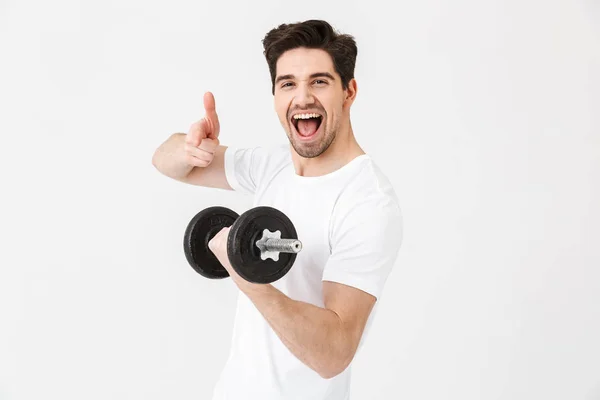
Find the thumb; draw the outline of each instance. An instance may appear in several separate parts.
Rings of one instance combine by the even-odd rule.
[[[218,137],[220,130],[220,125],[216,109],[214,95],[210,92],[206,92],[203,99],[205,111],[205,117],[207,121],[210,128],[207,136],[214,138]]]

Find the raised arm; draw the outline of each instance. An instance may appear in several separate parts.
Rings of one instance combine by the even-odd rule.
[[[232,190],[225,177],[224,162],[224,154],[227,147],[220,145],[218,137],[220,130],[219,120],[216,112],[214,96],[208,91],[204,96],[205,117],[193,124],[187,134],[181,133],[173,134],[157,148],[152,158],[152,163],[159,172],[173,179],[186,183],[201,186]]]

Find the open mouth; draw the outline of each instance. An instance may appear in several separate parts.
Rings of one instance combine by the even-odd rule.
[[[304,138],[310,138],[314,136],[318,131],[321,125],[322,119],[323,118],[320,114],[314,113],[307,113],[305,114],[297,114],[293,116],[291,120],[293,124],[298,135]]]

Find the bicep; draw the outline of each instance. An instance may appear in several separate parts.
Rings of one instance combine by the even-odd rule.
[[[217,188],[229,190],[233,190],[226,177],[225,170],[225,153],[227,146],[219,145],[216,149],[212,163],[206,167],[195,167],[186,177],[181,179],[182,182],[195,185],[213,188]]]
[[[351,286],[331,281],[323,281],[323,287],[324,307],[336,313],[340,319],[344,330],[347,334],[350,341],[351,352],[353,356],[358,346],[368,319],[371,312],[376,302],[376,297],[366,292]]]

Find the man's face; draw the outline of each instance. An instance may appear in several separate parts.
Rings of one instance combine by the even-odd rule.
[[[301,156],[307,158],[317,157],[327,149],[336,137],[345,112],[344,108],[345,92],[342,88],[340,76],[335,72],[331,56],[323,50],[317,49],[297,48],[284,53],[277,61],[274,94],[275,108],[279,119],[295,151]]]

